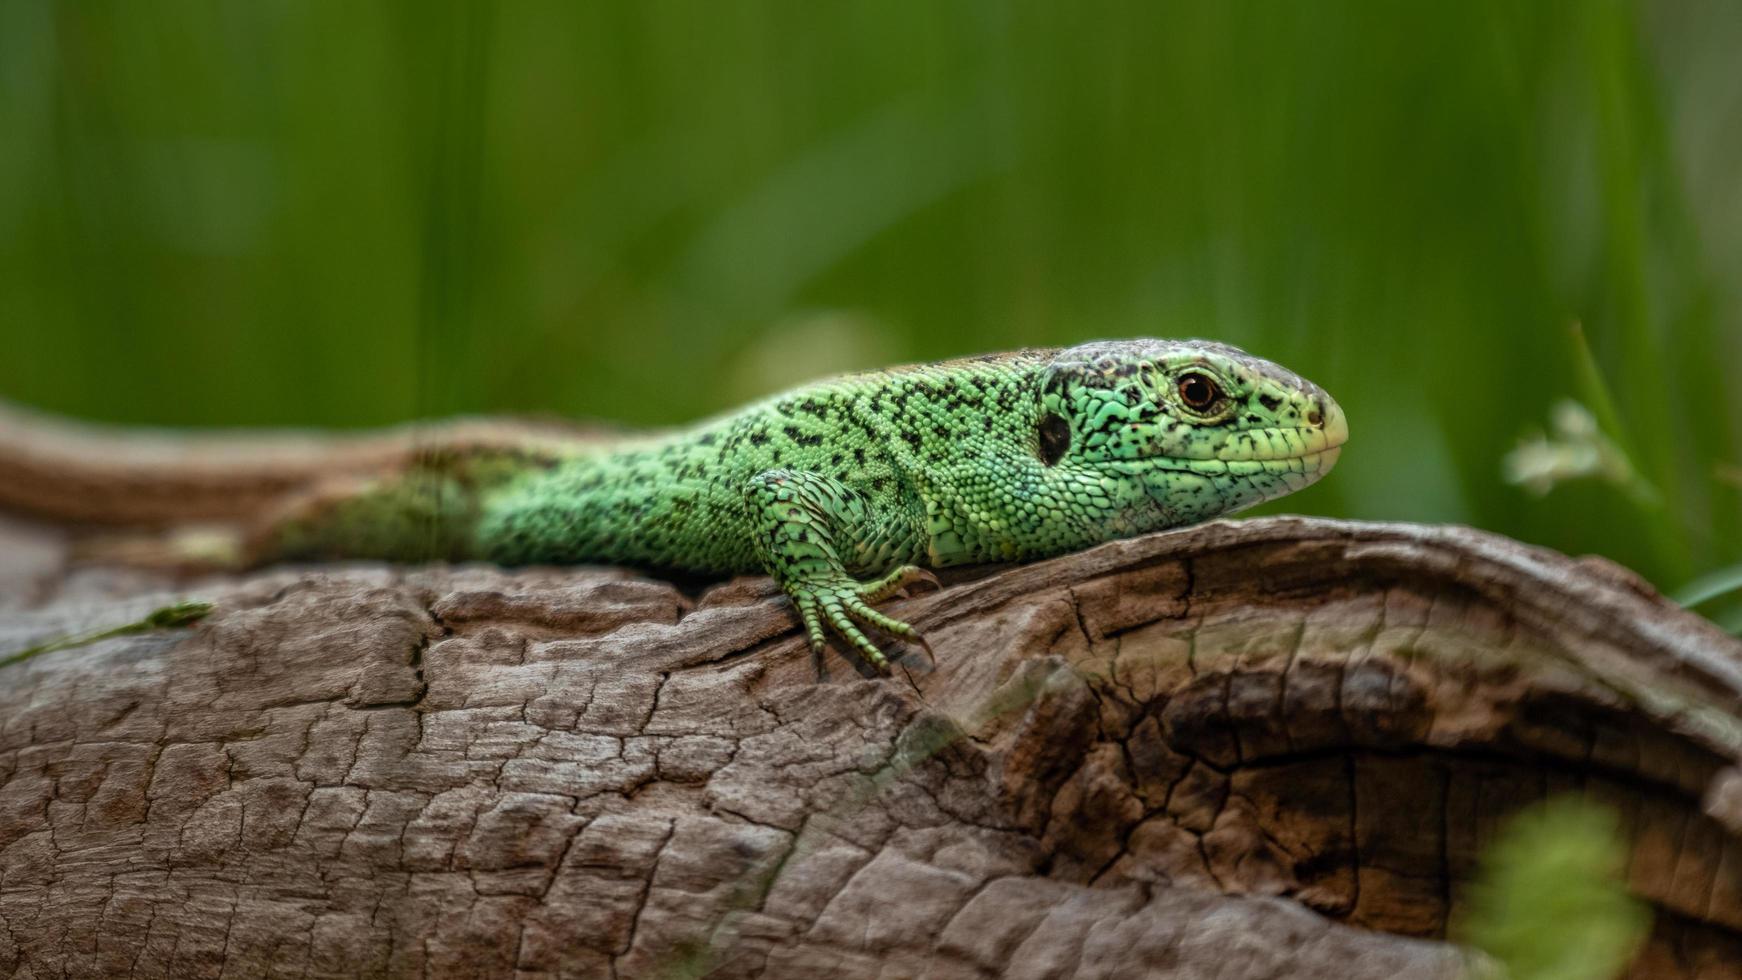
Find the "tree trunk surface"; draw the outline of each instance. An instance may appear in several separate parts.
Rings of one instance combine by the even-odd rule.
[[[0,583],[0,653],[61,633],[123,623],[190,593],[217,601],[217,612],[195,628],[112,640],[0,669],[0,974],[19,976],[992,977],[1456,978],[1466,956],[1446,939],[1477,857],[1510,812],[1552,794],[1571,793],[1612,805],[1633,845],[1628,884],[1656,913],[1634,976],[1742,978],[1742,644],[1664,600],[1627,571],[1460,528],[1279,518],[1205,524],[1030,565],[970,571],[886,608],[926,632],[937,660],[910,652],[889,679],[867,678],[838,653],[814,660],[788,606],[765,579],[742,579],[698,593],[620,570],[324,565],[178,583],[152,574],[66,567],[56,538],[0,533],[12,567]]]

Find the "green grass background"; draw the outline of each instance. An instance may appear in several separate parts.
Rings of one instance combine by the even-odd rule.
[[[1577,553],[1601,552],[1669,587],[1742,560],[1742,492],[1720,467],[1742,465],[1742,11],[1732,0],[1657,2],[1077,2],[640,0],[624,3],[280,0],[56,3],[0,0],[0,396],[94,419],[180,425],[367,425],[455,412],[547,412],[647,425],[682,421],[819,372],[1004,348],[1128,335],[1206,336],[1238,343],[1323,383],[1347,408],[1353,439],[1333,477],[1271,509],[1367,518],[1465,522]],[[1636,503],[1601,482],[1564,485],[1540,501],[1501,481],[1501,457],[1564,396],[1591,398],[1568,327],[1582,322],[1626,445],[1660,503]]]

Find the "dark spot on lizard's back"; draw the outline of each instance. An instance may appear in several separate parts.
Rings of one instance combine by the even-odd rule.
[[[1265,409],[1274,412],[1281,404],[1281,399],[1273,395],[1267,394],[1261,394],[1258,399]]]
[[[901,434],[903,439],[916,451],[921,447],[922,441],[922,437],[916,432],[909,430]]]
[[[759,446],[765,445],[769,440],[768,436],[764,431],[757,430],[748,433],[748,440],[752,445]]]
[[[717,440],[717,435],[713,432],[702,433],[698,440],[699,446],[711,446],[715,444]]]
[[[933,425],[933,431],[935,436],[940,439],[949,439],[951,435],[950,431],[946,425],[939,423]]]
[[[823,418],[827,413],[825,407],[819,403],[813,398],[807,398],[802,401],[798,407],[800,411],[818,418]]]

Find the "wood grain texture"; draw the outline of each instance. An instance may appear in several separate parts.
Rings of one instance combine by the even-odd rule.
[[[1630,885],[1658,911],[1652,942],[1633,969],[1638,977],[1742,977],[1742,646],[1603,561],[1572,559],[1467,529],[1278,518],[1215,524],[1108,545],[1051,562],[957,574],[943,590],[890,604],[932,639],[936,665],[905,661],[892,680],[866,680],[840,658],[816,665],[768,581],[743,578],[698,595],[614,569],[293,568],[179,584],[148,574],[61,568],[48,544],[30,569],[14,568],[0,612],[0,643],[123,620],[190,588],[219,600],[219,612],[192,632],[112,641],[9,668],[0,684],[0,973],[34,977],[311,975],[923,977],[1457,977],[1461,953],[1442,940],[1476,856],[1509,812],[1552,793],[1581,794],[1615,806],[1634,844]]]

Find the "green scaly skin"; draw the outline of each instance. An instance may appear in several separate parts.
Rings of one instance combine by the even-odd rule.
[[[1348,433],[1341,409],[1322,389],[1274,364],[1219,343],[1139,339],[1024,351],[852,375],[811,384],[683,431],[582,454],[450,460],[283,523],[271,539],[267,556],[406,557],[414,552],[503,563],[615,563],[717,576],[766,570],[794,602],[816,651],[832,629],[877,669],[888,669],[884,654],[861,627],[923,644],[916,630],[875,610],[874,604],[929,576],[922,568],[1060,555],[1103,542],[1214,518],[1302,488],[1329,472]]]

